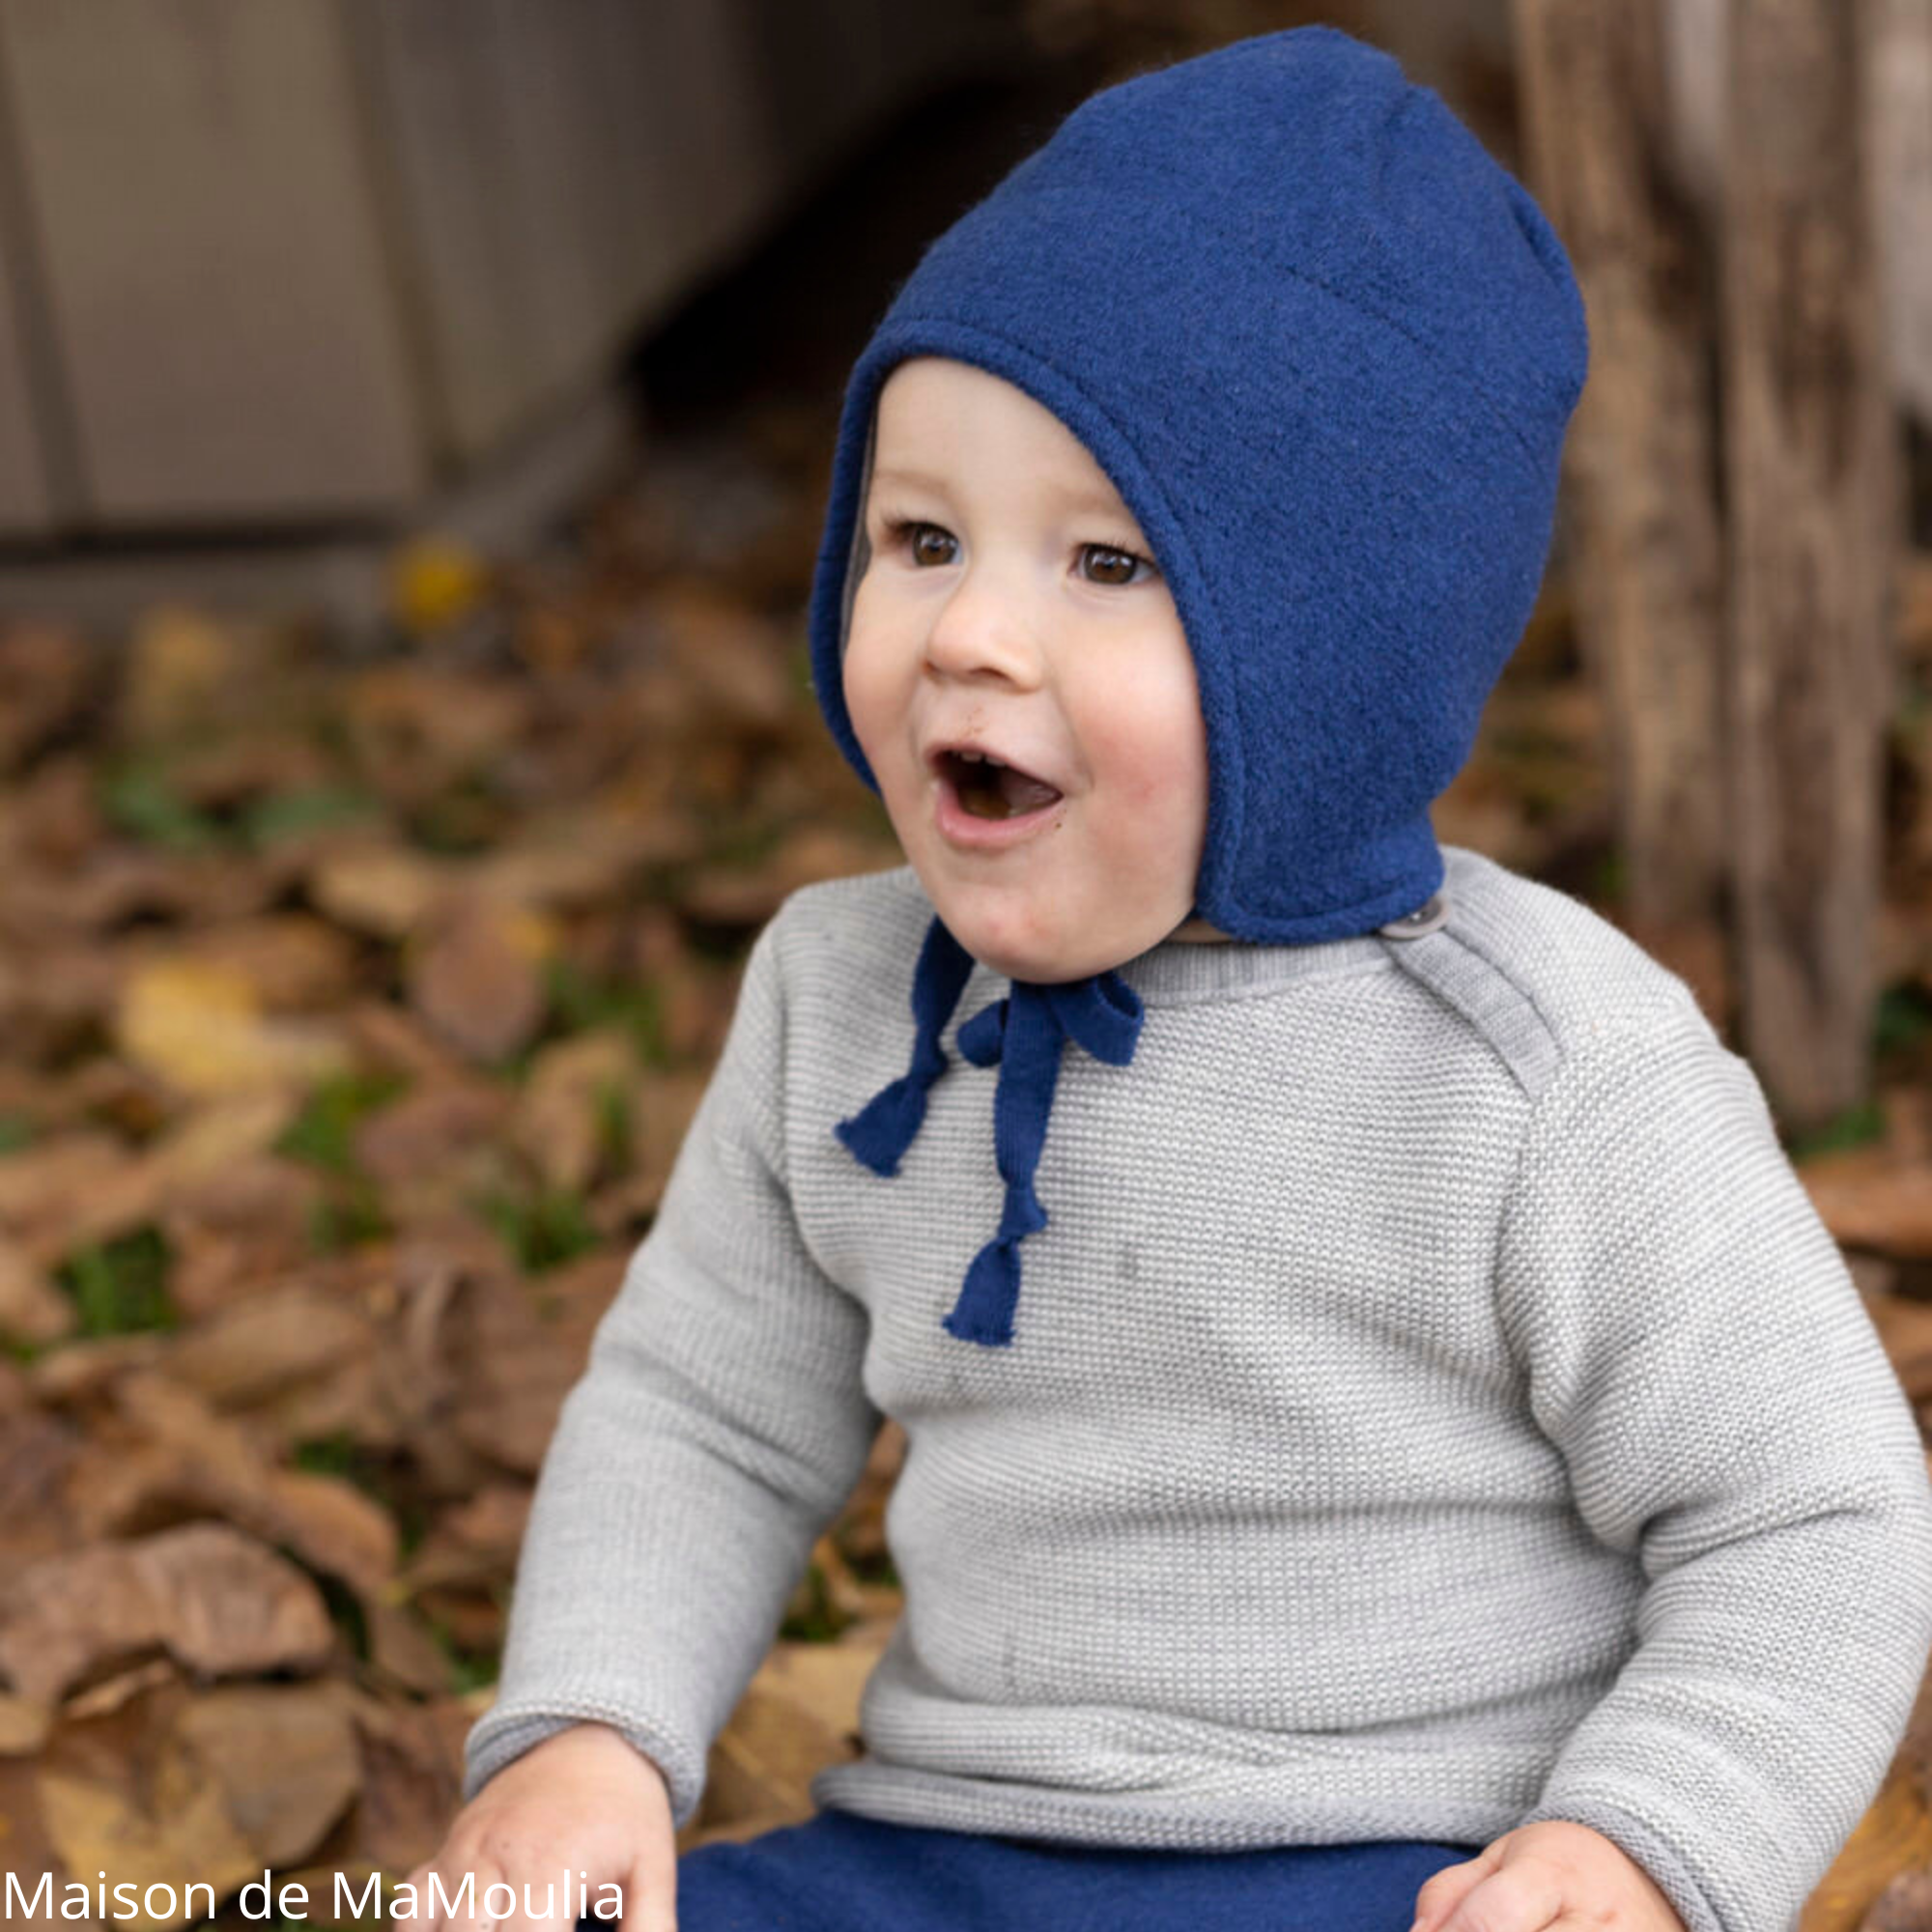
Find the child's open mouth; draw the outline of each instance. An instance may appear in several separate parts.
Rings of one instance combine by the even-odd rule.
[[[937,758],[940,830],[956,842],[978,846],[1004,844],[1040,823],[1064,796],[1054,785],[990,756],[946,752]]]
[[[962,809],[975,817],[1005,820],[1042,810],[1063,796],[1056,788],[1017,768],[987,755],[948,752],[941,755],[941,772],[952,783]]]

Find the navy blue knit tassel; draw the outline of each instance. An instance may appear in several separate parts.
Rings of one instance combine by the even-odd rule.
[[[1016,980],[1009,995],[968,1021],[957,1037],[961,1052],[978,1065],[1001,1065],[994,1100],[994,1135],[997,1166],[1007,1188],[998,1234],[976,1254],[967,1270],[959,1295],[941,1324],[954,1336],[987,1346],[1010,1345],[1021,1276],[1017,1243],[1048,1223],[1033,1185],[1057,1080],[1064,1033],[1043,986]]]
[[[971,975],[974,961],[937,916],[928,926],[915,973],[911,1000],[916,1025],[914,1051],[908,1072],[880,1091],[858,1115],[836,1124],[836,1135],[862,1163],[876,1173],[889,1178],[896,1174],[898,1161],[923,1122],[929,1087],[949,1064],[938,1040]]]
[[[1009,1346],[1021,1279],[1018,1243],[1048,1224],[1033,1184],[1053,1102],[1063,1041],[1070,1038],[1106,1064],[1127,1065],[1133,1056],[1145,1011],[1138,994],[1112,970],[1074,981],[1048,984],[1014,980],[1010,994],[965,1021],[956,1037],[961,1053],[976,1065],[1001,1066],[994,1098],[994,1151],[1007,1189],[999,1230],[970,1263],[957,1299],[942,1323],[952,1335],[985,1346]],[[923,1119],[928,1087],[947,1065],[937,1040],[970,976],[971,960],[935,917],[922,951],[912,997],[919,1029],[911,1071],[877,1094],[859,1116],[837,1126],[839,1139],[873,1171],[890,1176]]]

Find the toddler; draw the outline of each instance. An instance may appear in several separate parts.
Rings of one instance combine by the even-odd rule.
[[[1147,1929],[1499,1932],[1614,1923],[1636,1932],[1783,1932],[1880,1786],[1932,1645],[1932,1503],[1916,1425],[1834,1245],[1780,1150],[1760,1087],[1677,978],[1577,900],[1433,837],[1428,807],[1458,772],[1545,568],[1562,440],[1586,369],[1585,317],[1563,249],[1530,196],[1398,64],[1332,28],[1251,39],[1101,92],[927,250],[850,377],[810,615],[815,688],[837,743],[888,808],[909,865],[796,891],[756,938],[722,1059],[548,1453],[522,1558],[498,1699],[468,1738],[464,1810],[426,1877],[531,1889],[498,1927],[560,1926],[618,1886],[628,1932]],[[887,1415],[909,1442],[886,1522],[906,1608],[863,1697],[863,1755],[818,1776],[811,1821],[674,1859],[722,1729]]]

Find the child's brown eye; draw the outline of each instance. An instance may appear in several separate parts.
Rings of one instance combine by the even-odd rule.
[[[948,532],[938,526],[915,522],[909,527],[911,553],[915,562],[922,564],[942,564],[952,561],[957,541]]]
[[[1144,567],[1151,574],[1153,568],[1151,562],[1133,553],[1099,544],[1087,544],[1082,547],[1082,571],[1090,582],[1115,586],[1123,586],[1135,582],[1137,573]]]

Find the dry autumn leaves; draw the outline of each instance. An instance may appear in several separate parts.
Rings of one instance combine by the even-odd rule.
[[[462,1737],[487,1702],[531,1484],[561,1400],[654,1206],[724,1034],[749,942],[786,893],[809,880],[899,863],[883,815],[836,756],[805,684],[802,624],[831,425],[771,405],[697,449],[654,450],[649,480],[611,501],[553,557],[510,572],[440,545],[399,558],[393,649],[371,659],[305,627],[164,609],[100,644],[45,626],[0,630],[0,1864],[26,1882],[209,1883],[225,1898],[269,1868],[327,1917],[335,1875],[399,1877],[433,1849],[457,1804]],[[1915,668],[1893,738],[1894,886],[1886,923],[1879,1103],[1802,1170],[1858,1267],[1911,1395],[1932,1401],[1932,600],[1904,600]],[[860,1687],[898,1606],[881,1522],[899,1445],[891,1430],[792,1603],[783,1634],[714,1751],[706,1804],[684,1842],[805,1816],[810,1775],[850,1748]],[[1438,833],[1589,894],[1606,819],[1594,700],[1573,674],[1557,584],[1491,714],[1477,757],[1437,811]],[[1932,1861],[1918,1743],[1815,1905],[1813,1929],[1856,1925],[1894,1872]],[[1724,1009],[1707,939],[1639,935]]]

